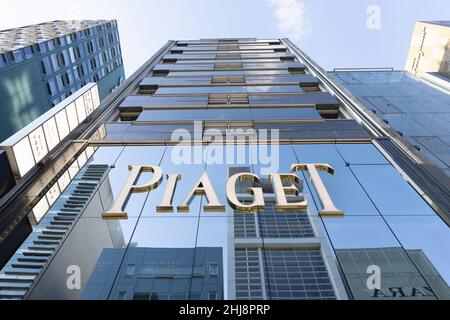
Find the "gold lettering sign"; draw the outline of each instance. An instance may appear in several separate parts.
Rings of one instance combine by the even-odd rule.
[[[253,203],[249,204],[244,204],[238,199],[236,191],[236,185],[237,181],[241,182],[246,181],[254,182],[259,184],[260,182],[259,178],[255,175],[250,173],[240,173],[236,174],[229,178],[226,189],[228,201],[231,207],[235,210],[239,212],[250,213],[263,211],[265,206],[263,192],[262,188],[258,187],[257,188],[253,187],[246,190],[247,193],[252,194],[254,198]]]
[[[306,210],[308,203],[308,199],[300,202],[288,202],[286,195],[293,195],[298,196],[300,192],[296,186],[292,183],[296,183],[300,184],[300,179],[294,174],[271,174],[270,176],[275,194],[277,203],[276,205],[276,209],[278,212],[291,211],[297,211]],[[283,181],[291,182],[290,186],[283,186]]]
[[[319,171],[324,171],[330,174],[334,175],[334,169],[330,165],[326,164],[320,164],[316,163],[314,164],[298,164],[292,165],[291,170],[293,172],[301,171],[305,171],[309,172],[310,177],[313,184],[315,188],[321,202],[323,209],[319,211],[321,216],[344,216],[344,211],[337,209],[334,204],[321,178],[320,179]]]
[[[313,185],[318,195],[322,208],[319,212],[321,216],[343,216],[345,212],[336,208],[319,174],[320,170],[333,175],[335,170],[328,164],[311,163],[313,164],[294,164],[291,168],[291,173],[269,175],[273,188],[276,201],[276,212],[306,211],[308,204],[308,200],[296,201],[288,201],[288,195],[299,197],[302,190],[302,182],[294,172],[305,171],[309,173]],[[226,185],[226,195],[231,208],[242,213],[253,213],[262,212],[265,207],[264,193],[261,184],[261,180],[257,175],[250,173],[238,173],[229,178]],[[149,192],[159,187],[163,179],[163,169],[157,166],[129,165],[130,174],[112,208],[101,215],[105,219],[126,219],[128,214],[122,210],[132,193]],[[189,206],[196,195],[205,196],[207,204],[202,207],[205,212],[225,212],[226,208],[220,201],[212,185],[207,173],[205,171],[184,200],[177,208],[177,212],[189,212]],[[180,174],[171,174],[166,176],[167,182],[161,202],[156,208],[157,213],[170,213],[174,212],[173,198],[176,191],[176,186],[182,178]],[[241,192],[252,195],[252,203],[243,202],[239,197],[237,190],[239,183],[251,182],[252,186]],[[148,183],[141,185],[135,185],[142,172],[150,172],[154,174]]]
[[[202,195],[206,196],[208,203],[203,207],[205,212],[225,212],[225,206],[221,204],[212,186],[208,176],[206,172],[205,172],[189,194],[185,201],[177,207],[179,212],[189,212],[189,205],[196,194],[197,195]]]
[[[172,204],[173,198],[174,195],[177,182],[181,180],[181,175],[177,174],[173,174],[171,175],[167,175],[167,184],[166,188],[161,204],[156,207],[157,212],[174,212],[174,208]]]
[[[137,193],[148,192],[158,187],[162,180],[163,172],[161,168],[156,166],[133,165],[129,165],[130,174],[119,195],[113,207],[109,211],[102,214],[102,217],[111,219],[115,218],[120,219],[127,218],[127,213],[123,211],[123,207],[129,197],[130,193]],[[135,185],[136,181],[142,172],[150,172],[154,173],[153,177],[147,184],[141,185]]]

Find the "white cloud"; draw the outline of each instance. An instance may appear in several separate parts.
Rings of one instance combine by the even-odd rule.
[[[297,41],[305,38],[311,32],[312,28],[308,15],[307,15],[304,2],[297,0],[268,0],[269,2],[275,9],[274,13],[277,20],[277,27],[280,32],[291,39]]]

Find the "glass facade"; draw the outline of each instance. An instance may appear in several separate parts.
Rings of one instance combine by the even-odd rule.
[[[334,76],[339,81],[368,108],[396,131],[435,165],[450,177],[450,95],[442,90],[437,89],[414,77],[406,71],[350,71],[348,72],[334,72]]]
[[[45,196],[53,202],[42,205],[37,197],[33,205],[42,218],[30,235],[0,271],[0,299],[110,300],[253,300],[450,299],[450,251],[441,244],[450,241],[448,226],[420,193],[397,168],[369,133],[346,113],[343,105],[312,74],[299,56],[291,54],[284,40],[230,39],[211,39],[199,41],[181,41],[169,43],[154,63],[160,67],[147,69],[135,83],[130,95],[110,108],[116,110],[86,141],[87,149],[55,175],[65,187]],[[176,65],[189,64],[189,70],[195,70],[197,62],[224,73],[219,80],[215,74],[196,75]],[[236,80],[234,72],[244,72],[246,59],[258,59],[258,75],[242,75]],[[264,90],[266,99],[275,99],[269,104],[257,104],[261,90],[247,90],[251,87]],[[379,271],[380,285],[371,285],[372,269]],[[217,97],[211,88],[228,88]],[[298,87],[292,92],[281,91],[281,87]],[[273,75],[274,64],[283,73]],[[215,60],[233,60],[220,65]],[[267,59],[279,61],[266,64]],[[161,87],[171,92],[161,93]]]
[[[0,31],[0,62],[0,91],[2,116],[4,125],[0,131],[0,140],[4,140],[19,130],[42,114],[68,97],[90,82],[98,83],[100,96],[102,100],[125,79],[117,21],[99,21],[56,21],[14,29]]]

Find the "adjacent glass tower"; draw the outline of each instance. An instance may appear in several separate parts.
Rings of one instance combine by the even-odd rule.
[[[5,140],[51,108],[56,105],[88,83],[98,82],[100,98],[104,98],[125,79],[117,24],[116,20],[106,21],[98,21],[55,21],[12,29],[0,31],[0,115],[2,119],[2,126],[0,130],[0,141]]]
[[[407,169],[415,166],[414,158],[382,129],[365,116],[326,73],[287,39],[248,39],[211,39],[168,42],[98,108],[85,126],[68,134],[72,142],[65,149],[51,150],[52,160],[39,165],[39,178],[22,181],[20,191],[0,207],[0,226],[10,224],[10,231],[37,208],[43,216],[28,238],[5,263],[0,272],[0,299],[216,300],[395,299],[450,299],[450,251],[444,244],[450,242],[450,236],[443,204],[432,202],[435,190],[423,187]],[[378,277],[381,282],[372,284],[370,276]],[[43,198],[50,205],[41,207]]]
[[[443,171],[446,175],[450,177],[450,91],[431,85],[424,80],[414,77],[407,71],[371,70],[347,70],[332,73],[340,83],[356,97],[372,112],[374,117],[378,117],[398,133],[401,137],[407,141],[432,163]]]

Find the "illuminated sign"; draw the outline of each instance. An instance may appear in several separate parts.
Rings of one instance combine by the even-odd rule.
[[[343,216],[344,212],[336,208],[319,174],[320,170],[334,175],[334,170],[329,164],[310,163],[312,164],[294,164],[291,168],[291,173],[269,175],[273,188],[276,200],[276,212],[303,211],[307,209],[308,200],[296,201],[288,201],[288,196],[298,196],[302,191],[297,187],[301,182],[295,172],[300,171],[307,171],[311,177],[311,181],[317,193],[322,205],[321,216]],[[122,210],[131,194],[149,192],[159,187],[164,180],[162,167],[148,165],[129,165],[130,174],[112,208],[101,216],[106,219],[126,219],[128,214]],[[226,190],[228,202],[231,208],[242,213],[256,213],[264,210],[265,206],[264,196],[260,178],[256,174],[242,172],[232,176],[227,180]],[[225,212],[225,205],[221,203],[206,172],[205,171],[195,184],[182,203],[177,205],[177,213],[189,212],[189,206],[195,196],[205,196],[207,202],[203,207],[204,212]],[[179,174],[171,174],[166,177],[167,182],[162,200],[155,210],[160,213],[168,213],[176,211],[173,200],[177,184],[183,177]],[[236,188],[238,184],[245,181],[252,182],[252,186],[245,191],[253,197],[252,203],[242,202],[239,198]],[[135,184],[142,172],[153,172],[152,178],[147,183],[140,185]]]

